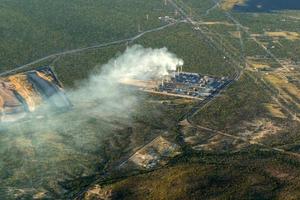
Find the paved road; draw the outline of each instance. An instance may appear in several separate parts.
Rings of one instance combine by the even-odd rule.
[[[239,21],[232,16],[229,12],[225,11],[224,10],[225,15],[237,26],[239,30],[244,32],[245,33],[257,44],[275,61],[283,68],[289,72],[291,72],[290,71],[289,67],[285,66],[276,55],[273,54],[264,44],[254,37],[251,36],[251,33],[250,33],[248,28],[243,26]],[[300,121],[300,118],[296,116],[292,109],[291,109],[280,102],[280,99],[284,101],[286,100],[282,95],[278,95],[276,94],[278,93],[274,92],[274,88],[265,82],[264,78],[260,75],[259,76],[260,80],[261,78],[261,83],[265,86],[273,100],[277,103],[277,105],[287,112],[292,118],[292,119],[296,121]],[[245,62],[248,65],[252,65],[246,59]],[[215,0],[211,0],[215,3],[219,3]]]
[[[219,95],[221,91],[230,86],[233,82],[238,80],[241,76],[242,71],[240,70],[236,70],[236,72],[231,76],[229,81],[228,81],[220,88],[202,101],[201,101],[197,104],[189,111],[182,116],[180,120],[185,120],[190,121],[190,118],[200,111],[207,105],[211,102]],[[199,30],[201,35],[206,38],[208,43],[209,43],[215,48],[219,50],[230,59],[237,68],[240,68],[240,64],[233,59],[231,55],[226,52],[222,49],[220,49],[219,44],[218,44],[209,36],[205,32],[201,27],[198,27],[198,31]],[[184,9],[179,6],[176,2],[172,0],[168,0],[169,3],[176,9],[177,9],[186,20],[187,21],[194,26],[196,26],[200,23],[194,21],[184,10]]]
[[[195,106],[181,117],[180,122],[180,124],[184,124],[188,123],[188,124],[198,128],[219,134],[225,136],[235,139],[241,140],[248,143],[253,144],[255,144],[274,151],[283,153],[287,155],[293,156],[297,158],[300,158],[300,154],[284,150],[284,149],[273,147],[271,147],[262,143],[257,142],[253,141],[250,141],[246,138],[241,137],[215,130],[195,124],[190,118],[200,111],[217,97],[221,91],[230,85],[235,81],[239,80],[242,74],[246,67],[242,67],[240,71],[237,71],[227,83],[221,88],[202,101],[201,101]],[[186,19],[189,22],[193,25],[196,25],[197,23],[193,21],[182,8],[172,0],[168,0],[175,8],[179,10],[179,11]],[[233,18],[230,14],[226,12],[226,14],[238,27],[243,28],[244,28],[240,23]],[[278,62],[278,60],[275,55],[274,55],[270,52],[263,46],[262,46],[265,51],[274,59]],[[208,42],[216,43],[214,42],[212,38],[207,37],[207,35],[200,29],[200,30],[203,35],[204,36],[209,39]],[[224,54],[229,57],[227,58],[233,59],[229,56],[228,56],[224,51]],[[248,64],[246,60],[244,64]],[[275,99],[277,103],[281,104],[280,103]],[[238,63],[236,66],[240,66]]]
[[[226,133],[208,128],[201,126],[193,124],[193,123],[190,119],[190,117],[202,110],[202,109],[214,100],[215,100],[218,95],[219,95],[221,91],[228,87],[234,82],[238,80],[241,76],[245,67],[241,67],[242,69],[241,71],[237,70],[235,74],[233,74],[229,81],[221,88],[217,91],[202,101],[199,101],[199,103],[181,117],[180,122],[182,123],[186,123],[194,126],[200,129],[205,130],[219,134],[228,137],[250,143],[246,138],[244,138]],[[186,20],[188,22],[194,26],[199,25],[201,25],[201,23],[193,21],[191,17],[178,5],[172,0],[166,0],[176,9],[177,9]],[[253,142],[250,144],[254,144],[259,145],[272,150],[290,155],[296,156],[296,157],[300,158],[300,154],[295,153],[283,150],[284,149],[270,147],[263,144],[261,143]],[[211,37],[209,37],[200,27],[200,32],[207,40],[213,47],[219,49],[219,47]],[[240,64],[234,60],[234,58],[226,52],[222,50],[221,50],[235,65],[240,67]],[[79,193],[77,198],[74,199],[78,199],[87,191],[85,190],[84,190]],[[152,31],[145,31],[145,32],[138,35],[135,37],[141,37],[142,35]],[[240,23],[238,27],[240,27],[244,28]],[[185,22],[185,20],[182,21]]]
[[[26,68],[44,61],[58,57],[72,54],[79,53],[89,50],[96,49],[104,48],[106,47],[115,45],[128,42],[132,42],[140,38],[146,34],[149,33],[159,31],[177,24],[185,22],[183,21],[177,21],[179,22],[170,23],[159,27],[144,31],[135,36],[128,38],[118,40],[110,42],[100,44],[87,47],[84,47],[65,51],[52,54],[36,60],[11,70],[10,70],[0,73],[0,77],[3,76],[22,70]]]

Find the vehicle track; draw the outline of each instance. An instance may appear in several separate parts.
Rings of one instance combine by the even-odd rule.
[[[197,125],[194,125],[190,118],[200,111],[206,106],[212,102],[219,95],[221,91],[228,87],[234,82],[240,79],[241,76],[246,68],[247,62],[244,54],[243,56],[244,62],[243,61],[244,66],[241,66],[240,62],[236,61],[229,53],[225,51],[216,43],[214,39],[207,34],[204,29],[200,29],[201,35],[206,38],[210,46],[219,50],[230,59],[230,60],[236,67],[236,71],[231,77],[229,81],[222,88],[205,99],[201,101],[195,106],[181,117],[179,121],[181,122],[185,121],[194,126],[200,129],[210,131],[225,136],[235,139],[241,140],[250,143],[246,138],[244,138],[219,131],[215,130],[205,127]],[[197,22],[193,21],[191,17],[178,5],[172,0],[167,0],[174,8],[178,10],[181,14],[187,21],[189,23],[195,26]],[[300,159],[300,154],[283,150],[279,148],[273,148],[263,144],[255,142],[254,144],[279,152],[294,156]],[[96,180],[79,193],[76,195],[75,199],[80,199],[88,189],[92,185],[97,183],[101,178]],[[237,24],[237,30],[241,32],[241,29],[246,30],[241,24]],[[244,44],[241,38],[240,40],[242,51],[244,51]],[[219,5],[217,3],[213,8]],[[140,34],[132,38],[138,37]],[[185,23],[185,20],[181,21]],[[148,32],[147,30],[144,34]],[[199,25],[201,25],[201,21],[200,23]]]
[[[294,157],[298,157],[296,158],[300,159],[300,154],[298,153],[287,151],[283,149],[274,147],[271,147],[262,143],[254,141],[250,141],[246,138],[241,137],[230,134],[220,131],[205,127],[198,125],[194,126],[199,129],[205,130],[211,132],[228,137],[236,140],[240,140],[247,143],[260,146],[265,148],[270,149],[277,152],[283,153],[287,155],[293,156]]]
[[[222,90],[229,86],[235,81],[239,80],[245,69],[248,63],[244,54],[243,57],[245,66],[240,68],[242,69],[236,72],[225,86],[216,92],[212,94],[202,101],[201,101],[195,106],[182,116],[179,120],[179,124],[188,124],[198,128],[206,130],[217,133],[221,135],[229,137],[234,139],[238,139],[251,144],[255,144],[274,151],[283,153],[287,155],[293,156],[300,159],[300,154],[298,153],[287,151],[283,149],[269,146],[262,143],[250,141],[246,138],[241,137],[215,130],[195,124],[191,119],[194,115],[202,110],[206,106],[214,100],[215,100]],[[195,24],[191,17],[187,15],[185,11],[177,4],[172,0],[168,0],[175,8],[179,10],[182,15],[193,25]],[[272,98],[276,103],[290,114],[292,114],[290,110],[280,103],[278,99],[275,96],[271,95]],[[278,58],[269,51],[263,45],[263,49],[265,49],[269,56],[270,56],[277,62],[282,65]],[[228,13],[228,15],[237,26],[239,31],[241,31],[242,25],[237,21]],[[268,92],[273,95],[273,88],[265,83],[264,85],[268,88]],[[242,51],[244,51],[244,45],[242,39],[240,40]],[[208,41],[214,43],[214,40],[210,37]],[[207,34],[200,29],[201,33],[207,36]],[[233,58],[229,57],[233,61],[236,65],[236,61]],[[248,73],[245,74],[249,74],[253,79],[254,77]],[[240,65],[238,64],[235,66],[240,67]],[[224,52],[226,56],[227,54]],[[263,79],[260,81],[264,81]]]
[[[54,59],[55,63],[60,57],[67,55],[79,53],[89,50],[105,48],[111,46],[119,44],[128,42],[130,43],[140,38],[146,34],[159,31],[175,25],[186,22],[182,20],[177,22],[171,23],[155,28],[144,31],[132,37],[118,40],[110,42],[100,44],[91,46],[74,49],[52,54],[38,59],[31,62],[23,65],[19,67],[0,73],[0,77],[3,76],[22,70],[26,69],[26,68],[39,63],[50,59]],[[58,58],[58,59],[55,58],[59,57]]]

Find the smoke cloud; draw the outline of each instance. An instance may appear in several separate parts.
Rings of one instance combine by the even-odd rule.
[[[157,49],[148,48],[146,49],[139,45],[135,45],[127,49],[124,54],[115,59],[112,60],[107,64],[103,66],[103,75],[107,76],[108,75],[114,79],[125,78],[123,77],[133,78],[135,77],[141,79],[146,79],[155,77],[157,78],[162,76],[167,75],[169,70],[176,70],[176,66],[183,66],[183,60],[179,59],[172,53],[168,52],[167,48]]]
[[[77,103],[96,101],[100,103],[93,110],[97,109],[98,114],[111,115],[117,114],[116,115],[121,116],[123,113],[130,114],[130,110],[134,109],[138,100],[135,92],[130,89],[120,85],[120,80],[125,79],[139,79],[144,80],[154,78],[159,78],[168,74],[170,70],[176,70],[176,66],[183,66],[183,60],[178,58],[167,50],[167,48],[156,49],[148,48],[144,48],[139,45],[134,45],[134,46],[127,48],[123,54],[111,60],[106,64],[102,66],[100,74],[91,75],[88,81],[81,83],[81,88],[68,92],[72,102]]]
[[[10,198],[31,197],[36,194],[43,192],[51,196],[48,190],[49,188],[59,194],[65,191],[59,188],[59,181],[93,174],[104,158],[99,152],[104,135],[113,135],[119,125],[130,123],[132,114],[137,111],[139,104],[144,98],[133,89],[120,84],[120,79],[143,79],[158,78],[168,74],[168,70],[176,70],[177,66],[183,65],[183,61],[170,52],[165,48],[158,49],[144,48],[138,44],[126,49],[124,53],[112,59],[106,64],[101,67],[101,71],[97,74],[93,74],[85,81],[79,82],[79,89],[65,91],[74,106],[70,111],[60,114],[47,114],[50,108],[41,108],[38,112],[34,113],[22,122],[17,122],[0,129],[0,198]],[[107,154],[104,159],[109,159]]]

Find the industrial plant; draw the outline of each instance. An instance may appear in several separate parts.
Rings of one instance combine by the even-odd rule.
[[[146,92],[162,95],[179,97],[183,98],[194,99],[202,100],[218,92],[230,82],[233,81],[226,77],[215,77],[188,72],[183,72],[182,67],[177,67],[176,71],[169,71],[169,74],[158,79],[152,80],[143,80],[127,79],[121,80],[122,84],[130,85],[136,87]]]
[[[224,77],[220,78],[205,76],[195,73],[183,72],[182,71],[172,72],[171,75],[162,80],[161,84],[158,86],[157,91],[162,92],[166,92],[171,94],[175,94],[182,95],[188,97],[201,98],[209,96],[215,92],[219,90],[225,85],[228,80],[228,79]]]

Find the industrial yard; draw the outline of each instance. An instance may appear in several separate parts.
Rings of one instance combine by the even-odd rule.
[[[133,86],[138,88],[143,91],[155,94],[168,96],[172,96],[181,98],[194,99],[202,100],[210,96],[219,91],[230,82],[233,80],[225,77],[218,78],[220,77],[215,77],[211,76],[203,75],[196,73],[186,72],[182,71],[182,67],[180,67],[175,71],[170,71],[168,75],[164,76],[159,80],[142,80],[128,79],[124,79],[120,81],[123,84]]]
[[[166,79],[162,81],[158,88],[158,91],[163,92],[165,92],[173,94],[177,94],[185,96],[188,98],[193,97],[201,99],[204,97],[210,96],[210,95],[219,90],[223,87],[228,80],[226,77],[218,78],[206,76],[200,75],[202,74],[184,72],[180,71],[181,72],[174,72]]]

